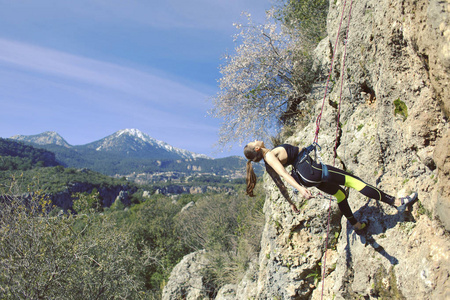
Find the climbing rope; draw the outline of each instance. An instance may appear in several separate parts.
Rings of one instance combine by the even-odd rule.
[[[338,138],[340,119],[340,114],[342,98],[343,81],[345,69],[345,61],[347,50],[348,39],[351,16],[352,6],[353,0],[350,0],[350,6],[348,16],[348,21],[345,39],[344,42],[344,52],[342,60],[342,65],[340,85],[340,92],[337,119],[333,160],[333,165],[334,167],[337,154],[337,148]],[[335,45],[328,77],[321,109],[316,121],[316,129],[314,141],[315,144],[318,144],[318,137],[320,129],[320,125],[329,83],[333,69],[334,61],[338,43],[340,31],[346,6],[346,0],[344,2],[338,30],[336,37]],[[327,233],[325,243],[325,249],[323,265],[322,276],[322,284],[321,299],[323,299],[324,288],[326,267],[327,249],[328,249],[329,235],[331,219],[331,204],[332,198],[328,196],[329,200],[328,218],[327,227]]]
[[[327,80],[323,99],[322,103],[321,110],[316,120],[316,124],[315,139],[314,137],[313,143],[319,144],[318,143],[318,138],[320,129],[320,125],[325,102],[328,90],[328,88],[332,72],[334,66],[334,62],[335,56],[337,49],[339,37],[340,32],[344,14],[345,9],[346,5],[346,0],[344,2],[344,3],[340,21],[337,34],[332,57],[331,63]]]

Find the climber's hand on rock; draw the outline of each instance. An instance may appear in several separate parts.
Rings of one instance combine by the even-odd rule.
[[[300,192],[305,199],[309,199],[313,197],[310,191],[304,188],[300,191]]]

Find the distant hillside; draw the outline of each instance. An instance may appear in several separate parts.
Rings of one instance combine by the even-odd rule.
[[[51,200],[53,205],[56,205],[66,210],[72,207],[73,193],[91,193],[94,189],[99,192],[100,197],[102,200],[102,206],[109,207],[119,195],[122,195],[121,200],[125,204],[129,204],[132,195],[137,189],[136,185],[123,179],[115,179],[100,173],[84,169],[65,168],[58,163],[55,158],[55,154],[43,149],[38,149],[21,142],[0,138],[0,200],[12,193],[28,199],[31,197],[30,190],[31,186],[33,191],[42,190]]]
[[[46,167],[55,166],[59,165],[55,158],[55,154],[51,152],[47,151],[43,149],[37,149],[31,146],[23,144],[23,143],[5,139],[0,138],[0,171],[13,170],[27,170],[36,167]]]

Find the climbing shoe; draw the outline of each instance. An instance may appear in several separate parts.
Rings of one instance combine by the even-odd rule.
[[[361,225],[362,226],[358,229],[355,228],[354,230],[356,234],[360,235],[364,234],[367,230],[369,225],[369,221],[367,220],[362,220],[364,221],[360,221]]]
[[[408,206],[410,206],[415,203],[418,199],[418,194],[415,192],[410,195],[405,197],[400,198],[401,202],[401,205],[397,207],[398,211],[402,213],[405,211]]]

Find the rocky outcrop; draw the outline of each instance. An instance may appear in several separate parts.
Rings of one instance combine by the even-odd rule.
[[[404,13],[410,16],[408,24],[408,34],[412,39],[414,50],[421,59],[428,73],[430,81],[435,91],[437,100],[439,101],[447,117],[450,117],[450,77],[449,73],[450,67],[450,1],[410,1],[405,2],[404,9]]]
[[[136,187],[131,187],[127,185],[107,186],[98,186],[88,183],[78,183],[70,183],[66,190],[53,194],[47,194],[43,196],[51,200],[51,204],[61,208],[66,211],[72,209],[74,195],[77,193],[85,193],[90,194],[95,189],[98,191],[103,207],[109,207],[116,201],[120,201],[123,205],[128,206],[131,204],[131,194],[135,193],[137,189]],[[32,193],[26,193],[19,195],[0,195],[0,201],[10,201],[13,199],[18,199],[22,200],[26,203],[34,203],[37,197],[43,197]]]
[[[49,195],[53,205],[55,205],[65,210],[71,209],[73,204],[73,195],[76,193],[91,193],[95,188],[99,192],[99,196],[102,202],[103,207],[110,207],[117,199],[127,206],[131,203],[130,197],[138,188],[126,185],[108,186],[98,186],[90,183],[84,182],[75,182],[69,184],[66,190],[58,193]]]
[[[320,276],[320,265],[324,249],[324,245],[327,235],[328,202],[324,200],[313,199],[299,204],[302,208],[302,213],[298,215],[291,213],[289,206],[277,189],[266,179],[267,202],[264,209],[266,220],[261,243],[261,251],[259,261],[257,292],[255,296],[262,299],[294,299],[299,297],[307,299],[315,287]],[[340,233],[340,216],[337,206],[333,206],[330,215],[331,224],[330,235],[333,239],[332,243],[336,243],[335,234]]]
[[[395,208],[364,197],[354,190],[350,191],[349,202],[357,218],[367,218],[370,223],[366,234],[359,236],[340,214],[334,200],[328,215],[329,199],[321,195],[306,202],[296,199],[303,212],[295,216],[269,178],[265,178],[266,200],[264,210],[266,217],[259,260],[242,282],[234,286],[226,285],[217,295],[227,294],[228,299],[322,299],[354,299],[450,299],[450,237],[450,190],[449,178],[450,168],[448,111],[449,107],[449,21],[450,1],[405,0],[400,2],[364,0],[353,2],[350,28],[346,26],[348,18],[344,18],[337,50],[332,80],[335,84],[330,87],[322,117],[319,143],[322,147],[322,159],[332,165],[337,123],[337,106],[341,93],[338,77],[344,72],[336,165],[360,177],[368,183],[398,197],[417,191],[420,201],[402,215]],[[328,71],[344,1],[330,1],[328,20],[328,36],[316,49],[316,66]],[[307,147],[314,139],[316,124],[312,122],[287,139],[288,143]],[[316,117],[321,108],[325,82],[318,82],[309,96],[317,104],[310,113]],[[343,59],[345,43],[347,47],[345,66]],[[349,40],[343,38],[348,28]],[[346,2],[346,15],[350,9]],[[331,225],[327,230],[328,217]]]
[[[211,298],[211,291],[202,270],[208,261],[205,255],[205,251],[201,250],[190,254],[184,257],[180,263],[172,270],[170,278],[164,289],[162,297],[163,300],[182,299],[190,299],[194,300],[209,299]]]
[[[434,39],[436,28],[435,24],[439,19],[441,32],[446,32],[449,25],[442,20],[448,17],[448,3],[433,1],[405,1],[395,5],[389,1],[368,1],[354,2],[345,63],[339,146],[337,150],[338,159],[336,165],[356,174],[369,183],[397,196],[402,196],[417,190],[421,203],[414,206],[412,212],[401,214],[384,204],[363,197],[351,190],[349,201],[357,217],[369,219],[370,225],[366,235],[358,236],[344,218],[338,223],[331,222],[332,228],[341,225],[338,241],[333,241],[334,235],[330,230],[329,250],[325,252],[323,223],[328,219],[314,207],[328,202],[322,198],[315,199],[305,207],[303,215],[314,209],[316,225],[296,231],[296,224],[302,224],[302,216],[289,216],[288,205],[276,204],[276,196],[269,194],[266,213],[285,216],[278,221],[283,231],[276,233],[270,225],[266,224],[263,241],[277,241],[262,246],[258,284],[261,288],[255,296],[261,299],[278,296],[284,299],[320,299],[323,293],[324,299],[349,299],[361,297],[368,299],[445,299],[450,297],[448,288],[450,269],[448,257],[450,241],[443,225],[448,226],[448,172],[448,127],[440,85],[448,84],[449,72],[439,61],[444,43],[441,35]],[[332,162],[336,123],[336,111],[327,101],[322,120],[319,142],[324,150],[322,154],[325,161]],[[329,66],[330,46],[335,39],[343,1],[331,3],[328,21],[329,37],[318,49],[318,62],[323,66]],[[311,124],[290,138],[288,142],[305,146],[313,140],[315,124]],[[286,269],[299,257],[292,251],[296,247],[304,247],[309,258],[297,268]],[[333,76],[337,79],[342,71],[344,40],[341,38],[337,55],[337,63]],[[303,272],[304,265],[318,266],[318,262],[326,266],[325,276],[318,285],[311,282],[311,278],[321,278],[323,270]],[[274,292],[274,283],[267,279],[290,273]],[[338,101],[341,89],[335,84],[329,96],[330,101]],[[298,240],[290,248],[284,237]],[[433,78],[448,78],[438,84]],[[278,253],[277,258],[270,258],[267,253]],[[429,47],[419,46],[426,39]],[[316,115],[321,107],[317,104]],[[309,97],[317,97],[313,92]],[[316,235],[306,235],[315,231]]]
[[[450,131],[447,130],[446,135],[441,138],[438,143],[434,151],[434,159],[438,168],[438,180],[434,196],[433,195],[434,210],[439,217],[448,231],[450,228],[450,160],[449,146],[450,136]]]

